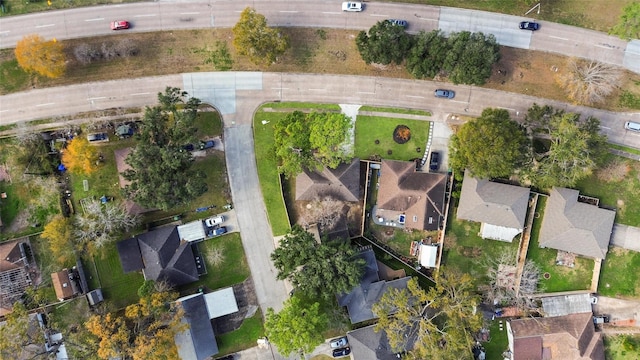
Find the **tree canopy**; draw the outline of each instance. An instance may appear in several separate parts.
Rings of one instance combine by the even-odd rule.
[[[32,324],[27,310],[21,302],[17,302],[13,304],[12,312],[6,315],[4,323],[0,328],[0,358],[4,359],[31,358],[35,356],[34,351],[29,349],[27,345],[39,342],[41,338],[39,333],[37,339],[29,328],[37,328],[37,325]]]
[[[293,353],[311,353],[315,347],[324,342],[323,332],[327,329],[328,323],[326,315],[320,312],[320,304],[298,296],[294,296],[284,302],[284,307],[279,313],[275,313],[272,308],[268,308],[264,325],[265,329],[265,333],[270,341],[275,344],[281,354],[286,355]]]
[[[491,75],[491,71],[493,64],[499,60],[499,47],[493,34],[486,35],[480,32],[474,33],[465,31],[451,34],[448,40],[450,50],[448,52],[443,65],[443,68],[448,74],[449,79],[455,84],[462,84],[483,85]]]
[[[628,4],[624,7],[618,23],[611,29],[610,34],[616,35],[625,40],[640,39],[640,2],[634,1]]]
[[[55,215],[45,226],[41,237],[47,241],[49,248],[54,259],[59,265],[63,266],[74,262],[76,246],[73,236],[73,227],[72,220],[65,218],[61,215]]]
[[[368,32],[362,31],[356,36],[356,44],[362,58],[367,64],[374,63],[386,65],[391,63],[400,64],[402,63],[412,45],[412,38],[405,31],[404,27],[394,24],[386,19],[378,22],[370,28]]]
[[[312,113],[308,114],[298,111],[293,111],[277,121],[274,125],[274,144],[276,157],[279,163],[279,171],[287,177],[295,176],[305,169],[315,170],[324,165],[331,168],[335,168],[342,162],[350,158],[344,145],[348,142],[347,136],[352,126],[349,118],[343,114],[335,113]]]
[[[448,40],[440,30],[435,30],[430,32],[421,31],[416,35],[412,46],[407,57],[406,67],[410,74],[416,78],[433,78],[442,70],[442,66],[447,56],[449,49]]]
[[[450,152],[451,166],[460,177],[466,168],[473,176],[484,178],[508,177],[530,159],[530,144],[522,127],[510,118],[507,110],[487,108],[482,112],[481,117],[463,124],[451,138],[449,146]]]
[[[363,259],[355,258],[356,252],[348,243],[338,241],[317,243],[312,234],[296,224],[281,241],[279,247],[270,255],[278,272],[277,279],[289,279],[295,287],[304,293],[313,296],[320,296],[326,299],[331,298],[340,293],[346,293],[358,285],[363,273],[365,263]]]
[[[81,136],[77,136],[71,140],[62,154],[61,160],[64,165],[71,173],[78,174],[89,174],[93,172],[97,169],[98,153],[95,147],[89,143],[86,137]]]
[[[373,312],[379,319],[374,331],[385,331],[393,352],[400,353],[406,351],[409,359],[432,359],[455,360],[469,358],[474,341],[474,335],[482,328],[482,318],[480,312],[476,312],[476,307],[481,302],[475,291],[475,280],[468,274],[449,273],[441,268],[436,285],[427,290],[422,289],[414,277],[410,280],[406,289],[390,288],[372,308]]]
[[[55,40],[45,40],[40,36],[36,34],[27,35],[17,42],[15,50],[16,59],[20,67],[29,72],[33,72],[51,78],[58,78],[64,74],[66,67],[66,59],[63,46]]]
[[[256,64],[270,64],[276,62],[278,56],[282,55],[288,49],[289,45],[288,39],[276,29],[270,28],[264,15],[257,13],[255,9],[247,6],[242,12],[238,21],[232,30],[234,36],[233,43],[239,54],[249,56],[250,60]]]
[[[151,208],[159,208],[165,210],[190,201],[202,194],[207,190],[205,179],[206,175],[203,171],[192,169],[193,159],[190,153],[184,150],[183,146],[193,141],[196,130],[194,125],[200,100],[192,97],[185,101],[186,93],[177,88],[171,88],[167,87],[164,93],[157,94],[160,105],[146,108],[140,127],[139,141],[125,161],[132,167],[122,175],[131,182],[124,190],[126,196],[132,198],[143,206]]]

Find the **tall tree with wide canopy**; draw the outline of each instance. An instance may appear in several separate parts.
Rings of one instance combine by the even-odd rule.
[[[491,178],[508,177],[512,174],[530,159],[530,143],[525,134],[523,128],[509,117],[509,113],[503,109],[486,108],[482,113],[480,117],[464,124],[459,128],[457,133],[452,136],[449,144],[451,165],[458,177],[461,177],[465,169],[469,170],[473,176],[481,178]]]
[[[146,109],[140,128],[139,140],[137,145],[125,161],[132,167],[122,175],[132,183],[124,188],[126,196],[131,197],[143,206],[151,208],[159,208],[165,210],[175,206],[189,202],[204,193],[207,189],[204,172],[192,169],[193,159],[191,154],[183,149],[184,145],[193,141],[196,130],[194,125],[200,100],[192,97],[185,101],[186,93],[177,88],[167,87],[164,93],[158,95],[160,105]]]
[[[278,272],[277,279],[289,279],[295,287],[304,293],[313,296],[320,296],[326,299],[333,298],[336,294],[348,292],[359,284],[364,270],[365,260],[355,257],[356,251],[348,243],[337,241],[317,243],[312,234],[296,224],[281,241],[279,247],[270,255]]]
[[[343,147],[348,140],[348,135],[352,125],[348,117],[340,113],[314,113],[309,114],[310,128],[309,140],[315,156],[322,164],[330,168],[336,168],[339,164],[348,160],[348,155]]]
[[[404,27],[394,24],[386,19],[378,22],[370,28],[368,32],[362,31],[356,36],[356,44],[362,58],[367,64],[374,63],[385,65],[392,63],[401,64],[412,45],[412,39],[405,31]]]
[[[406,289],[389,289],[373,307],[373,312],[379,319],[374,331],[385,331],[391,347],[394,352],[400,353],[406,351],[409,359],[431,359],[454,360],[470,358],[475,334],[482,328],[482,318],[480,312],[476,312],[476,306],[481,302],[475,291],[475,280],[468,274],[448,272],[441,268],[436,285],[427,290],[422,289],[414,277],[410,280]]]
[[[611,29],[610,34],[616,35],[625,40],[640,39],[640,2],[636,1],[632,1],[624,7],[618,23]]]
[[[434,78],[440,71],[449,51],[449,45],[447,39],[440,30],[434,30],[430,32],[421,31],[415,36],[413,45],[409,51],[406,66],[408,71],[416,78]]]
[[[257,13],[255,9],[248,7],[243,10],[237,23],[232,29],[234,35],[233,44],[240,55],[245,55],[249,56],[250,60],[256,64],[270,64],[275,62],[279,56],[283,54],[289,47],[288,39],[276,29],[270,28],[264,15]]]
[[[450,50],[445,59],[443,69],[449,73],[449,79],[455,84],[462,84],[483,85],[491,75],[491,71],[493,64],[499,60],[499,47],[493,34],[485,35],[481,32],[475,33],[464,31],[451,34],[449,38]]]
[[[15,53],[18,64],[27,72],[33,72],[51,78],[57,78],[63,75],[66,69],[66,58],[63,45],[55,40],[45,40],[40,36],[36,34],[32,34],[24,37],[16,43]]]

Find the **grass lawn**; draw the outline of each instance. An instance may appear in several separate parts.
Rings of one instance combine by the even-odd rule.
[[[502,319],[497,319],[490,321],[489,327],[490,331],[490,341],[482,343],[486,351],[486,360],[503,360],[502,353],[508,349],[508,341],[506,327],[506,320]],[[500,330],[500,320],[502,323],[502,330]]]
[[[340,105],[334,104],[326,104],[303,102],[282,102],[278,103],[269,103],[264,105],[263,108],[268,108],[282,110],[296,109],[301,110],[332,111],[341,111]]]
[[[438,235],[434,232],[427,232],[414,230],[410,232],[406,232],[402,229],[395,228],[373,224],[372,221],[369,225],[369,230],[375,235],[376,239],[384,243],[400,254],[405,256],[410,257],[410,247],[412,241],[418,241],[429,236],[435,237]]]
[[[137,292],[144,281],[143,275],[138,272],[134,272],[125,274],[122,269],[115,242],[106,245],[101,251],[101,255],[96,256],[92,259],[84,257],[83,264],[88,276],[89,285],[92,290],[101,287],[105,300],[114,304],[116,308],[122,308],[139,300]]]
[[[242,282],[250,276],[250,272],[242,245],[241,238],[239,233],[231,233],[222,236],[206,240],[202,242],[198,243],[198,247],[205,260],[207,274],[203,276],[196,282],[184,286],[179,290],[191,293],[186,289],[193,289],[204,286],[212,290],[228,287]],[[216,265],[216,257],[223,259]]]
[[[637,360],[640,352],[640,335],[608,335],[604,336],[605,358],[608,360]]]
[[[355,156],[362,159],[368,159],[374,155],[378,155],[385,159],[402,160],[409,160],[417,158],[422,158],[429,134],[429,130],[430,122],[425,121],[389,118],[373,116],[358,116],[355,127]],[[411,131],[411,137],[409,141],[404,144],[398,144],[394,141],[393,136],[394,129],[399,125],[406,125]],[[376,140],[380,143],[376,144]],[[418,147],[420,151],[416,151]]]
[[[539,247],[538,239],[542,220],[542,216],[534,218],[529,246],[527,255],[527,259],[534,261],[540,268],[542,274],[549,273],[549,279],[540,279],[539,286],[544,292],[554,292],[576,290],[582,290],[590,288],[594,264],[593,260],[577,256],[575,260],[575,266],[572,268],[556,265],[557,250],[553,249]],[[543,214],[546,204],[547,198],[539,195],[536,210],[536,214]]]
[[[638,276],[638,269],[640,269],[640,253],[615,247],[611,247],[603,263],[600,275],[598,293],[606,296],[619,297],[637,297],[640,293],[640,276]]]
[[[259,310],[250,318],[244,319],[243,323],[239,329],[229,333],[216,336],[216,340],[219,350],[218,356],[235,352],[256,346],[257,339],[264,336],[264,330],[261,311]]]
[[[584,195],[600,198],[600,205],[617,208],[616,219],[617,223],[633,226],[640,226],[640,164],[636,161],[609,154],[606,163],[600,169],[596,171],[590,176],[579,182],[576,187]]]
[[[633,154],[640,155],[640,150],[633,148],[628,147],[621,145],[609,143],[608,146],[609,148],[623,151],[629,153]]]
[[[360,106],[359,111],[362,112],[381,112],[388,113],[407,114],[414,115],[429,116],[433,115],[430,112],[422,110],[413,109],[393,108],[384,107],[366,106]]]

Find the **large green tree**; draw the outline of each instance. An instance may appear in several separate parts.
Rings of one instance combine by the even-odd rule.
[[[610,33],[618,36],[625,40],[640,39],[640,1],[633,1],[623,8],[623,12],[617,25],[616,25],[611,29]]]
[[[469,274],[449,273],[441,268],[436,285],[427,290],[422,289],[415,278],[410,280],[406,289],[389,289],[373,307],[373,313],[380,319],[375,326],[375,331],[385,331],[393,351],[399,353],[407,351],[407,359],[430,359],[455,360],[472,358],[471,351],[474,342],[474,335],[482,328],[482,317],[475,307],[481,302],[475,291],[476,281]],[[409,345],[413,341],[413,348]]]
[[[391,63],[400,64],[404,59],[412,45],[412,39],[405,31],[404,27],[394,24],[387,20],[382,20],[371,27],[368,32],[361,31],[356,38],[356,44],[362,58],[367,64],[374,63],[386,65]]]
[[[493,34],[485,35],[481,32],[475,33],[465,31],[451,34],[449,40],[450,49],[445,59],[443,69],[449,73],[449,79],[455,84],[464,84],[483,85],[491,75],[491,71],[493,64],[499,60],[499,47]]]
[[[523,128],[509,117],[509,113],[503,109],[486,108],[482,113],[480,117],[464,124],[460,127],[457,133],[452,136],[449,144],[451,165],[458,176],[462,175],[465,169],[469,170],[473,176],[484,178],[508,177],[530,160],[530,143],[526,136]]]
[[[232,29],[234,37],[233,43],[239,54],[249,56],[250,60],[256,64],[270,64],[275,62],[279,56],[283,54],[288,49],[289,45],[288,39],[276,29],[270,28],[264,15],[257,13],[255,9],[247,6],[240,15],[240,19]]]
[[[449,50],[449,45],[447,39],[439,29],[429,32],[422,31],[415,36],[414,43],[409,52],[406,65],[408,71],[416,78],[433,78],[441,71],[442,67]]]
[[[296,224],[280,242],[279,247],[270,255],[278,272],[278,279],[289,279],[296,288],[302,292],[314,296],[320,296],[329,299],[340,293],[344,293],[349,291],[359,284],[364,270],[365,260],[356,257],[356,250],[347,243],[339,241],[317,243],[312,234]]]
[[[159,208],[165,210],[192,200],[207,190],[204,172],[192,169],[193,159],[191,154],[183,149],[184,145],[193,141],[196,130],[194,125],[200,100],[192,97],[185,101],[187,94],[179,89],[168,87],[165,92],[158,95],[160,105],[146,109],[140,128],[139,140],[137,145],[125,161],[132,167],[122,175],[132,183],[124,189],[125,194],[146,207],[153,208]]]
[[[344,147],[348,140],[348,135],[352,125],[348,117],[340,113],[312,113],[308,116],[310,123],[310,129],[309,140],[315,156],[324,165],[331,168],[336,168],[339,164],[348,160],[348,154]]]
[[[265,324],[265,333],[270,341],[275,344],[281,354],[286,355],[293,353],[299,354],[312,352],[314,348],[324,342],[324,338],[322,334],[327,328],[328,323],[326,315],[320,312],[320,304],[309,300],[299,296],[294,296],[285,302],[282,310],[278,314],[271,308],[267,309]]]

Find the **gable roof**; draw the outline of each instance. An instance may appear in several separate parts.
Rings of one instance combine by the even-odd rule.
[[[372,306],[380,299],[387,289],[392,288],[400,289],[406,288],[410,277],[406,277],[390,281],[380,280],[378,272],[378,267],[373,250],[369,247],[362,251],[358,256],[366,261],[365,270],[362,278],[360,284],[347,294],[342,294],[338,296],[338,300],[339,306],[346,306],[352,324],[374,319],[376,318],[372,311]]]
[[[21,261],[22,257],[21,251],[19,246],[20,242],[18,241],[11,242],[0,244],[0,272],[17,269],[25,266],[24,261]]]
[[[74,293],[69,277],[69,273],[67,269],[51,274],[52,281],[57,298],[61,301],[68,299],[73,297]]]
[[[190,243],[180,241],[176,226],[167,226],[119,242],[117,246],[123,269],[127,272],[142,269],[146,280],[165,280],[176,286],[198,281],[198,274],[194,256]],[[135,246],[136,241],[139,247],[137,254]]]
[[[601,334],[595,332],[591,312],[543,318],[529,318],[510,321],[508,327],[513,336],[513,351],[515,359],[581,359],[604,360],[604,349]]]
[[[489,181],[485,179],[478,179],[470,176],[468,171],[465,171],[457,213],[457,218],[459,219],[485,223],[510,228],[523,229],[526,216],[530,190],[528,188]]]
[[[545,316],[549,317],[556,316],[560,316],[577,313],[592,312],[591,297],[589,293],[582,294],[573,294],[557,296],[545,297],[542,298],[542,305]]]
[[[359,201],[360,187],[360,160],[356,158],[350,163],[341,163],[335,170],[324,166],[321,172],[305,170],[296,177],[296,200],[310,200],[321,199],[328,196],[337,200],[351,202],[355,202]]]
[[[383,210],[388,210],[406,215],[405,227],[423,230],[437,230],[444,216],[445,192],[447,178],[445,174],[416,172],[416,166],[414,162],[410,162],[390,160],[383,160],[381,164],[380,179],[380,187],[378,193],[378,209]]]
[[[202,293],[195,294],[183,297],[175,302],[184,309],[184,316],[181,323],[187,324],[188,328],[182,332],[177,334],[174,339],[178,350],[179,357],[184,360],[202,360],[214,355],[219,352],[213,329],[206,306],[204,297]]]
[[[347,332],[347,335],[353,358],[359,360],[359,359],[374,360],[397,360],[397,357],[389,345],[388,339],[384,330],[375,333],[374,326],[376,325],[372,325]],[[413,341],[410,341],[405,350],[411,350],[413,347]]]
[[[554,187],[551,191],[546,207],[540,230],[539,241],[541,247],[546,247],[569,252],[598,259],[604,259],[608,249],[615,217],[615,211],[600,208],[594,205],[578,202],[579,191],[571,189]]]

